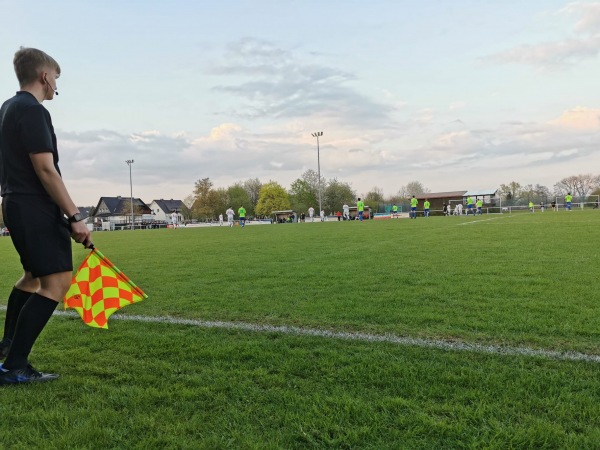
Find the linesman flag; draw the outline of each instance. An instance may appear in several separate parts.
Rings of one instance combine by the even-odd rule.
[[[108,319],[114,312],[123,307],[149,297],[139,288],[109,260],[98,250],[94,248],[78,269],[72,280],[71,286],[65,296],[64,303],[65,309],[72,308],[76,310],[87,325],[94,327],[108,329]]]

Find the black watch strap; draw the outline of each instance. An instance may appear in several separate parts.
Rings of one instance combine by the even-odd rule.
[[[77,213],[72,216],[68,218],[69,223],[72,223],[82,221],[83,219],[82,215],[79,213]]]

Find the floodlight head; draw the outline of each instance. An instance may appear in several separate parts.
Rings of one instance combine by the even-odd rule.
[[[321,131],[317,132],[312,133],[312,136],[315,137],[319,137],[323,135],[323,132]]]

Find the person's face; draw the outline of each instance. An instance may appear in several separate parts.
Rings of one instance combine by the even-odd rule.
[[[42,73],[42,81],[45,86],[45,95],[44,100],[51,100],[54,98],[55,92],[57,89],[57,80],[60,76],[55,69],[46,68]]]

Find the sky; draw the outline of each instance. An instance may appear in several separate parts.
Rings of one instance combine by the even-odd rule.
[[[377,187],[390,197],[410,181],[419,181],[431,191],[486,190],[514,181],[551,187],[566,176],[600,172],[600,57],[600,2],[541,0],[360,0],[172,0],[168,1],[0,0],[0,98],[8,99],[19,89],[12,66],[13,53],[21,46],[41,48],[60,63],[59,96],[43,104],[50,111],[57,134],[62,175],[75,202],[81,206],[95,205],[101,196],[130,196],[128,160],[132,160],[133,195],[149,203],[155,199],[183,199],[193,192],[195,181],[209,176],[215,187],[226,187],[250,178],[278,182],[286,188],[307,170],[320,168],[322,177],[348,182],[359,196]],[[319,146],[311,133],[323,131]]]

